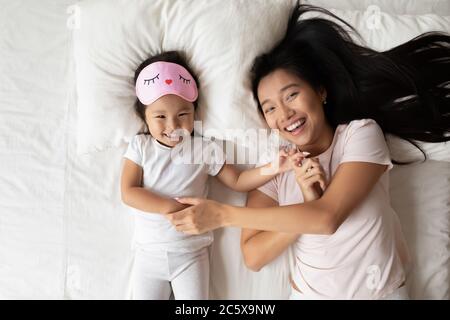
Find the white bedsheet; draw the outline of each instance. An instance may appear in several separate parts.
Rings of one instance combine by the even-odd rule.
[[[27,1],[0,0],[0,299],[125,299],[130,297],[130,278],[133,259],[130,245],[133,221],[120,201],[119,188],[120,160],[126,146],[91,155],[77,156],[75,141],[76,118],[72,50],[70,43],[70,31],[67,27],[67,9],[75,0],[53,0]],[[417,178],[406,167],[393,171],[392,187],[395,198],[394,205],[401,210],[400,217],[404,223],[406,235],[415,255],[417,268],[412,271],[409,287],[414,298],[448,299],[450,286],[448,273],[449,245],[433,243],[433,231],[438,230],[448,236],[450,212],[427,216],[428,203],[438,208],[448,208],[448,203],[434,204],[434,194],[427,194],[423,188],[433,186],[429,183],[422,183],[429,173],[435,175],[442,192],[446,192],[450,183],[447,176],[438,172],[450,172],[450,162],[441,161],[435,166],[430,161],[421,168],[408,167],[412,170],[423,170]],[[280,299],[288,297],[286,256],[282,256],[259,273],[254,273],[244,268],[239,247],[239,229],[227,228],[215,232],[216,240],[212,247],[212,298],[237,299]],[[245,195],[227,190],[217,182],[212,182],[211,197],[228,203],[241,204],[245,203]],[[405,178],[412,179],[408,193],[410,201],[406,203],[402,189]],[[441,14],[450,15],[450,9],[444,1],[435,1]],[[447,262],[447,268],[434,269],[437,258]],[[404,1],[405,10],[414,6],[413,1]],[[411,219],[411,208],[421,208]],[[411,199],[420,199],[425,202],[416,203]],[[428,223],[434,218],[438,226]]]

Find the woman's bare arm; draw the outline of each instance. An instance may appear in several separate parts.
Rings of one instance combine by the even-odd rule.
[[[388,166],[363,162],[348,162],[340,165],[326,190],[320,199],[300,204],[266,208],[257,208],[237,207],[220,203],[213,201],[194,198],[179,199],[183,204],[189,204],[193,206],[167,216],[178,230],[190,234],[197,234],[225,226],[232,226],[260,230],[284,232],[300,234],[333,234],[351,213],[368,195]]]
[[[267,208],[245,208],[222,205],[220,224],[271,231],[278,231],[303,234],[333,234],[351,213],[368,195],[386,169],[388,165],[360,162],[349,162],[340,165],[328,188],[320,199],[300,204]]]
[[[246,266],[253,271],[258,271],[277,257],[288,248],[288,246],[298,238],[298,234],[269,231],[262,231],[251,229],[242,229],[241,238],[241,249]],[[247,203],[247,207],[255,208],[272,207],[278,206],[278,202],[257,190],[253,190],[248,194]]]
[[[145,212],[158,213],[168,213],[177,211],[188,207],[172,199],[162,197],[146,189],[142,188],[142,182],[143,168],[126,158],[124,160],[121,179],[121,197],[123,202],[129,206],[130,206]]]

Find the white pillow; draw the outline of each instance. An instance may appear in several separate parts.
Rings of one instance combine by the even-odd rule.
[[[303,2],[319,6],[328,7],[341,10],[353,10],[366,11],[369,6],[378,6],[382,11],[397,15],[409,14],[418,15],[432,13],[440,15],[450,15],[450,8],[448,0],[394,0],[396,1],[388,0],[304,0]]]
[[[234,128],[246,129],[264,126],[250,92],[248,72],[253,60],[257,55],[270,49],[283,34],[293,1],[274,0],[240,1],[201,0],[193,1],[138,0],[131,2],[124,0],[94,0],[79,3],[81,15],[80,28],[74,31],[74,49],[76,65],[78,118],[77,133],[77,149],[80,154],[103,150],[108,147],[114,147],[126,142],[142,127],[142,123],[134,113],[133,106],[135,100],[133,78],[135,68],[145,59],[163,50],[184,50],[194,71],[198,75],[201,87],[197,119],[202,121],[204,131],[214,128],[221,132],[225,129]],[[396,16],[374,11],[332,11],[356,27],[371,47],[383,50],[408,40],[421,33],[432,30],[450,30],[450,17],[440,17],[435,15],[413,16]],[[235,137],[237,143],[245,143]]]
[[[289,1],[235,1],[207,0],[199,1],[176,1],[158,0],[154,1],[95,0],[79,3],[81,15],[80,28],[74,31],[74,48],[77,78],[77,104],[78,108],[77,147],[78,153],[86,153],[103,150],[129,140],[143,125],[134,113],[133,106],[135,100],[133,77],[135,69],[143,60],[163,50],[184,50],[192,67],[200,81],[200,97],[197,118],[203,121],[203,129],[214,128],[218,129],[262,126],[261,120],[256,116],[255,107],[246,89],[248,66],[252,58],[262,51],[267,51],[284,32],[286,18],[289,14],[291,6]]]
[[[417,148],[407,141],[398,137],[387,134],[387,141],[391,156],[395,160],[401,162],[409,163],[416,162],[421,162],[424,160],[424,156],[422,152]],[[415,142],[426,154],[427,159],[450,162],[450,142],[440,143],[426,143],[415,141]]]

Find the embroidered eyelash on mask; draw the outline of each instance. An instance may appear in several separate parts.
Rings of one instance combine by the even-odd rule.
[[[188,84],[190,84],[191,80],[187,79],[186,80],[183,76],[179,75],[179,79],[183,81],[183,83]]]
[[[149,85],[151,80],[153,84],[154,82],[155,84],[155,79],[159,79],[159,74],[153,78],[149,79],[144,79],[144,85],[147,84]]]

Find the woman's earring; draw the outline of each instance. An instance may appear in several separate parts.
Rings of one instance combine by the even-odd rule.
[[[327,100],[325,99],[323,102],[324,106],[325,105],[327,104]]]

